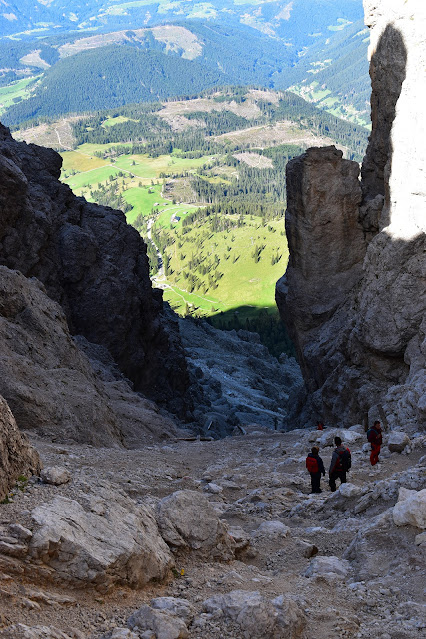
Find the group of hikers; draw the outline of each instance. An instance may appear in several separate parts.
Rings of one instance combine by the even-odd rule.
[[[335,448],[333,452],[329,468],[329,485],[332,492],[336,492],[336,480],[339,479],[341,484],[347,483],[346,473],[351,469],[351,454],[349,448],[342,444],[342,440],[338,435],[334,439]],[[322,491],[320,486],[321,476],[325,476],[326,473],[323,461],[319,455],[319,446],[313,446],[306,459],[306,468],[310,474],[311,482],[311,493],[321,493]],[[379,459],[380,448],[382,443],[382,431],[380,421],[376,420],[371,428],[367,430],[367,439],[371,446],[370,462],[373,467],[378,463]],[[323,430],[324,426],[322,422],[317,422],[317,430]]]

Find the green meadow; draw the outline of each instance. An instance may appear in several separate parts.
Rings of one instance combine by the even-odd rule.
[[[275,282],[283,275],[287,264],[288,254],[284,232],[283,220],[271,221],[264,227],[261,218],[253,217],[247,220],[244,226],[238,227],[235,216],[235,227],[226,231],[212,232],[207,222],[204,227],[195,223],[189,232],[182,234],[182,226],[176,226],[171,233],[175,240],[165,252],[170,257],[170,272],[167,276],[167,282],[174,287],[172,291],[166,290],[164,296],[180,314],[185,310],[185,303],[194,304],[194,311],[211,315],[213,306],[222,312],[245,305],[257,308],[274,306]],[[207,267],[208,271],[203,278],[200,274],[201,286],[192,290],[191,282],[186,276],[188,264],[195,256],[200,263],[200,268]],[[215,272],[222,274],[212,286],[208,286],[208,272],[214,277]],[[258,261],[253,257],[256,247],[262,247]],[[197,268],[193,267],[191,271],[197,275]],[[272,262],[274,257],[279,257],[274,265]]]
[[[0,87],[0,115],[4,113],[8,108],[21,99],[29,98],[29,93],[27,88],[29,83],[36,79],[38,76],[31,77],[22,79],[7,86]]]
[[[284,274],[288,258],[283,219],[273,220],[265,224],[261,217],[245,214],[243,223],[237,215],[218,215],[232,224],[227,230],[213,229],[211,217],[202,218],[190,223],[184,223],[186,217],[200,207],[179,200],[189,196],[189,178],[174,178],[172,193],[163,198],[163,175],[178,175],[185,172],[196,173],[198,168],[209,164],[214,157],[181,158],[174,154],[163,155],[153,158],[145,154],[129,154],[117,155],[111,147],[118,145],[82,144],[74,150],[62,153],[63,161],[62,179],[78,194],[92,200],[94,191],[113,189],[133,208],[125,214],[128,223],[136,225],[143,232],[140,217],[155,216],[154,230],[163,234],[166,239],[161,253],[168,263],[167,276],[154,280],[154,285],[164,287],[164,298],[179,314],[209,317],[219,327],[252,326],[252,330],[257,330],[263,313],[279,322],[274,300],[276,280]],[[225,182],[212,168],[211,174],[203,175],[210,184]],[[233,167],[224,166],[220,171],[236,171]]]

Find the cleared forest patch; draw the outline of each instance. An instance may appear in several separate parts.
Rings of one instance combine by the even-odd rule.
[[[40,124],[36,126],[22,129],[14,133],[15,139],[29,143],[33,143],[55,149],[55,150],[74,149],[76,142],[72,128],[72,122],[79,120],[80,116],[75,116],[61,119],[53,122]]]
[[[243,152],[232,155],[241,162],[245,162],[248,166],[260,169],[265,168],[273,168],[273,161],[269,158],[265,156],[256,153]]]
[[[229,142],[239,145],[247,145],[252,148],[258,148],[263,149],[284,144],[288,144],[297,145],[303,148],[307,148],[313,146],[327,146],[337,143],[330,138],[319,136],[310,130],[298,128],[292,121],[282,121],[272,125],[262,125],[230,132],[215,137],[217,141]],[[340,148],[345,151],[346,147],[340,146]]]

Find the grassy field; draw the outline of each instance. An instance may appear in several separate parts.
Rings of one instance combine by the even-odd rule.
[[[194,224],[189,232],[182,234],[182,228],[178,226],[173,231],[176,240],[167,252],[170,258],[171,272],[166,280],[174,287],[172,291],[165,290],[165,298],[170,300],[179,312],[183,312],[186,303],[194,304],[201,313],[211,315],[213,305],[222,311],[240,307],[243,302],[246,306],[261,307],[270,307],[274,305],[275,283],[285,271],[288,257],[283,220],[272,221],[264,228],[261,218],[254,217],[246,220],[245,226],[237,228],[237,217],[234,218],[235,226],[228,231],[212,232],[209,221],[202,225]],[[223,274],[216,282],[217,286],[208,286],[208,275],[200,278],[203,282],[202,286],[191,291],[191,283],[185,275],[188,270],[188,263],[195,255],[201,263],[201,268],[206,267],[211,275],[216,271]],[[257,262],[253,256],[256,247],[264,246]],[[190,294],[198,295],[198,300],[194,302]],[[279,256],[277,262],[272,264],[273,258]],[[191,268],[192,272],[197,274],[197,268]]]
[[[39,76],[32,76],[34,77],[25,78],[7,86],[0,88],[0,115],[4,113],[6,109],[13,105],[19,98],[24,99],[30,96],[27,89],[29,83],[34,80]]]
[[[161,185],[155,185],[150,187],[147,186],[143,188],[137,187],[131,187],[123,193],[125,200],[134,207],[131,211],[127,213],[126,218],[129,224],[134,224],[136,218],[139,214],[146,216],[150,214],[153,208],[159,208],[169,206],[170,202],[161,196]]]
[[[134,224],[139,216],[151,216],[153,210],[157,211],[155,225],[157,229],[162,229],[175,239],[164,251],[171,261],[166,278],[153,284],[164,288],[164,297],[178,313],[217,317],[220,322],[236,321],[237,315],[242,323],[257,317],[261,309],[267,309],[276,316],[274,297],[276,280],[285,272],[288,257],[283,220],[275,220],[264,226],[261,218],[245,215],[243,225],[239,224],[237,216],[231,216],[233,227],[225,231],[213,231],[209,217],[185,227],[182,220],[199,206],[186,202],[172,201],[179,191],[174,190],[166,196],[162,196],[163,184],[162,173],[196,172],[198,168],[212,160],[211,156],[194,159],[180,158],[174,155],[164,155],[154,158],[139,154],[100,158],[94,153],[107,151],[110,145],[83,144],[74,151],[63,153],[63,180],[78,194],[91,200],[90,192],[98,188],[98,184],[110,185],[110,176],[116,176],[114,183],[124,198],[133,208],[126,215],[128,223]],[[199,277],[197,284],[193,286],[188,276],[191,271]],[[222,179],[213,170],[209,180],[216,182]],[[187,265],[195,255],[198,259],[198,266]],[[257,259],[253,256],[257,248],[261,250]]]
[[[78,194],[80,194],[81,189],[85,187],[96,187],[97,184],[107,182],[110,175],[116,176],[120,170],[115,167],[110,165],[107,165],[96,168],[73,175],[62,180],[69,185],[72,190]]]
[[[131,119],[123,116],[117,116],[115,117],[109,118],[102,123],[102,127],[107,128],[115,125],[121,123],[126,122],[130,120]]]
[[[75,171],[79,173],[87,172],[108,165],[108,161],[98,158],[80,151],[66,151],[61,154],[63,159],[63,166],[62,168],[63,172],[68,174],[71,171]]]

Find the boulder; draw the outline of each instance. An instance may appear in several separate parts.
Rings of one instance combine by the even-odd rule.
[[[420,491],[410,490],[401,487],[399,490],[398,502],[393,509],[393,521],[398,526],[411,525],[422,529],[426,529],[426,488]]]
[[[390,452],[396,452],[401,453],[406,447],[410,442],[408,435],[404,432],[400,431],[392,431],[389,436],[388,441],[388,447]]]
[[[40,476],[44,483],[58,486],[64,484],[68,483],[71,479],[71,473],[66,469],[62,467],[46,467],[41,471]]]
[[[141,587],[152,580],[160,580],[165,577],[174,563],[168,547],[160,536],[153,512],[146,506],[136,507],[131,500],[116,492],[110,490],[101,507],[97,504],[96,512],[87,512],[79,502],[63,497],[57,497],[52,501],[37,507],[32,513],[33,523],[33,536],[29,545],[29,555],[34,560],[42,562],[53,569],[53,578],[58,581],[81,587],[93,586],[102,591],[106,591],[114,584],[122,584],[135,588]]]
[[[158,597],[151,600],[151,608],[172,614],[183,619],[188,625],[196,612],[193,607],[186,599],[172,597]]]
[[[423,532],[415,536],[415,544],[418,545],[424,545],[426,548],[426,532]]]
[[[400,578],[413,570],[410,562],[413,552],[413,537],[412,528],[394,525],[393,516],[393,507],[383,513],[367,520],[359,529],[353,540],[349,545],[343,556],[346,559],[350,561],[356,581],[367,581],[373,579],[382,578],[394,572]]]
[[[359,440],[364,436],[356,430],[344,429],[330,429],[325,432],[321,435],[319,439],[319,443],[321,447],[334,446],[334,437],[339,436],[342,440],[342,441],[348,445],[350,445]]]
[[[231,536],[235,543],[235,550],[236,552],[240,551],[244,549],[249,545],[250,541],[250,535],[244,531],[243,527],[237,526],[230,526],[227,533]]]
[[[334,556],[320,556],[314,558],[305,572],[305,577],[322,577],[328,579],[344,579],[347,577],[349,568],[349,562],[338,557]]]
[[[204,487],[204,491],[208,493],[215,494],[219,494],[223,492],[223,490],[222,486],[212,482],[210,482]]]
[[[344,483],[339,486],[338,491],[339,494],[342,495],[347,498],[357,497],[361,495],[364,491],[364,489],[360,487],[350,483]]]
[[[20,623],[1,629],[0,632],[0,639],[75,639],[75,633],[72,637],[59,629],[42,625],[30,626]]]
[[[127,624],[129,628],[137,630],[139,637],[141,633],[147,631],[154,633],[155,639],[187,639],[188,635],[188,630],[184,621],[174,614],[168,611],[158,609],[154,609],[145,604],[129,617]]]
[[[127,628],[115,628],[112,632],[107,634],[99,639],[140,639],[141,635],[133,632]],[[147,639],[155,639],[155,637],[152,633],[150,638],[149,636]]]
[[[205,496],[197,491],[182,490],[174,493],[164,498],[159,502],[157,512],[157,519],[161,534],[168,545],[175,549],[186,549],[201,552],[204,556],[209,555],[218,559],[228,560],[234,557],[235,543],[229,534],[225,523],[220,520],[213,507]]]
[[[356,432],[364,436],[365,434],[365,430],[363,425],[361,424],[356,424],[348,428],[351,432]]]
[[[230,621],[240,628],[241,636],[245,639],[290,639],[296,639],[302,637],[306,621],[304,614],[296,603],[281,596],[271,601],[267,599],[257,591],[234,590],[226,594],[216,595],[204,601],[203,606],[204,611],[214,616],[215,620],[222,619],[226,622]]]
[[[3,500],[16,481],[21,476],[27,478],[32,475],[40,472],[41,464],[38,453],[31,446],[26,437],[19,431],[13,415],[7,403],[4,398],[0,396],[0,501]]]

